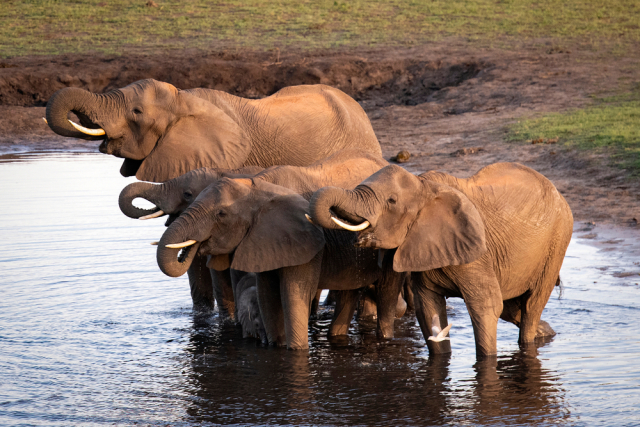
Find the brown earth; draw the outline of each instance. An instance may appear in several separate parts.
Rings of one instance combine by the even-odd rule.
[[[617,58],[606,53],[537,48],[514,51],[479,49],[448,43],[420,48],[353,52],[278,55],[267,53],[182,53],[169,56],[107,57],[74,56],[17,58],[0,62],[0,154],[27,150],[97,148],[97,143],[83,143],[54,135],[42,120],[47,99],[56,91],[67,86],[77,86],[96,92],[104,92],[144,78],[153,78],[169,82],[180,88],[208,87],[251,98],[266,96],[287,85],[321,83],[338,87],[358,100],[368,113],[387,159],[404,149],[412,156],[403,166],[413,172],[437,169],[462,177],[471,175],[484,166],[498,161],[517,161],[538,170],[553,181],[572,207],[576,220],[602,222],[635,227],[640,217],[640,181],[622,170],[609,168],[605,157],[569,149],[556,145],[504,143],[505,126],[521,117],[584,106],[591,101],[587,95],[613,93],[625,85],[640,81],[639,58]]]

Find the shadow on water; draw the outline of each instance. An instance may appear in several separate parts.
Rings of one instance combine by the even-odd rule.
[[[561,273],[564,284],[564,295],[553,294],[542,316],[559,334],[526,350],[517,346],[517,327],[500,321],[498,328],[498,358],[476,361],[472,327],[463,301],[447,299],[453,350],[451,357],[430,359],[414,316],[397,321],[395,339],[385,342],[377,341],[373,324],[355,325],[346,337],[327,339],[329,312],[322,312],[309,328],[310,350],[301,353],[261,346],[243,337],[236,327],[220,321],[216,314],[208,318],[193,317],[187,278],[166,278],[155,265],[155,248],[147,244],[162,235],[164,221],[136,221],[122,216],[117,206],[118,193],[130,180],[119,176],[120,161],[106,156],[55,153],[0,159],[0,194],[6,203],[0,204],[0,360],[0,425],[165,425],[178,426],[234,424],[319,425],[640,425],[637,408],[640,385],[640,291],[637,259],[630,251],[637,240],[624,230],[613,237],[603,230],[580,231],[570,244]],[[589,243],[600,238],[599,246]]]
[[[535,346],[499,357],[487,358],[472,365],[469,377],[456,381],[451,378],[451,357],[426,358],[414,317],[399,322],[397,339],[389,343],[377,342],[373,328],[356,326],[356,333],[337,340],[314,340],[309,351],[296,352],[264,347],[242,338],[234,326],[218,325],[208,330],[193,331],[189,341],[186,363],[194,398],[187,410],[191,422],[201,424],[354,425],[440,425],[453,424],[500,425],[508,421],[510,425],[539,425],[561,423],[570,417],[564,399],[564,391],[558,374],[543,368]]]

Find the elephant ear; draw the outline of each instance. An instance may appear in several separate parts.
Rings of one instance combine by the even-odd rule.
[[[234,253],[231,269],[249,272],[262,272],[290,266],[301,265],[310,261],[325,245],[324,233],[320,227],[309,222],[304,215],[308,212],[308,202],[298,194],[277,195],[265,204],[256,215],[252,226]]]
[[[188,93],[180,92],[179,96],[184,106],[184,110],[188,112],[174,120],[160,138],[155,148],[144,160],[137,171],[136,176],[139,180],[157,182],[163,182],[181,175],[192,170],[203,167],[229,169],[234,169],[243,166],[251,149],[249,140],[237,123],[222,110],[211,103]]]
[[[461,192],[443,184],[425,181],[426,190],[431,196],[426,203],[420,210],[416,219],[409,229],[405,239],[396,252],[393,265],[394,270],[398,272],[417,271],[425,271],[452,265],[466,264],[474,261],[484,254],[486,250],[485,227],[481,216],[473,203]]]

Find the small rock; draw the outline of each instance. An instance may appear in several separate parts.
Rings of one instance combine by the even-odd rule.
[[[398,152],[398,154],[390,159],[392,161],[399,163],[403,163],[407,162],[411,158],[411,154],[407,151],[405,150],[401,150],[403,151]]]
[[[151,0],[149,0],[146,2],[146,6],[149,7],[158,7],[158,5],[155,1]]]
[[[456,151],[450,154],[453,157],[459,157],[470,154],[474,154],[484,150],[484,148],[482,147],[470,147],[468,148],[464,148]]]

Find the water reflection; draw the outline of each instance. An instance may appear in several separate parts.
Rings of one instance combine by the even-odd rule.
[[[186,361],[194,398],[187,410],[191,422],[201,424],[349,425],[439,425],[452,424],[501,425],[507,422],[517,425],[539,425],[561,423],[570,417],[565,402],[565,393],[558,373],[543,368],[536,346],[499,357],[489,358],[473,364],[470,377],[455,381],[451,380],[451,357],[424,358],[424,351],[414,319],[402,321],[401,334],[395,342],[387,344],[378,342],[372,327],[356,327],[356,331],[341,342],[315,341],[308,352],[296,352],[263,347],[251,340],[243,340],[234,326],[218,325],[205,330],[195,331],[190,337]]]
[[[0,368],[0,425],[217,425],[221,424],[336,425],[640,425],[637,393],[640,388],[640,289],[633,277],[613,273],[638,271],[637,260],[621,252],[600,250],[573,239],[561,275],[566,288],[562,300],[553,295],[542,315],[559,334],[539,347],[518,349],[516,327],[501,321],[498,328],[498,357],[476,362],[472,326],[461,300],[447,300],[452,327],[453,356],[430,360],[419,329],[412,316],[397,322],[395,340],[383,343],[376,339],[374,325],[356,325],[348,336],[327,339],[328,312],[310,325],[311,348],[303,353],[265,347],[244,339],[236,327],[211,318],[193,317],[187,278],[172,279],[161,274],[156,266],[154,248],[147,244],[163,233],[162,222],[125,219],[117,207],[117,194],[129,182],[118,175],[119,161],[103,155],[59,155],[29,157],[23,162],[0,162],[0,194],[5,203],[0,204]]]

